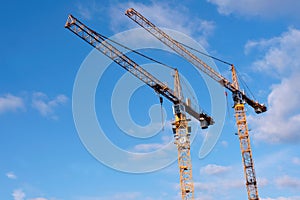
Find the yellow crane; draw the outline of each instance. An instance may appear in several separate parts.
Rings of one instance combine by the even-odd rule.
[[[253,161],[252,156],[252,151],[251,149],[245,110],[244,104],[246,103],[254,108],[255,112],[258,114],[266,111],[267,109],[265,105],[251,99],[242,91],[240,89],[236,72],[235,67],[231,64],[232,78],[232,83],[216,71],[194,54],[185,48],[184,45],[174,39],[157,27],[142,15],[131,7],[125,13],[127,16],[163,43],[168,46],[177,53],[184,58],[189,62],[208,75],[213,79],[232,92],[234,104],[235,115],[239,138],[245,177],[246,181],[246,186],[249,200],[259,200],[258,193],[257,184]]]
[[[188,124],[189,120],[187,114],[193,117],[200,122],[201,129],[206,129],[210,125],[214,124],[214,120],[210,116],[203,112],[199,112],[193,109],[189,104],[185,102],[182,93],[178,70],[175,68],[174,83],[174,91],[167,86],[148,72],[127,56],[124,54],[111,44],[112,40],[94,31],[71,15],[69,14],[65,27],[81,38],[109,58],[153,89],[159,94],[170,100],[173,104],[173,112],[175,116],[175,121],[171,124],[173,125],[174,141],[178,150],[178,160],[180,175],[180,183],[182,199],[187,200],[194,199],[194,186],[192,178],[192,168],[190,152],[190,127]]]

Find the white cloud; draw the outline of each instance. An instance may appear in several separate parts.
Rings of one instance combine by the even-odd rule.
[[[228,147],[228,142],[224,140],[222,142],[221,140],[221,145],[226,148]]]
[[[300,165],[300,158],[299,157],[296,157],[292,158],[292,163],[297,164],[295,165]]]
[[[300,179],[292,177],[285,175],[286,176],[279,177],[276,179],[275,184],[280,188],[289,188],[297,190],[300,190]]]
[[[110,10],[111,20],[111,27],[113,31],[117,32],[121,30],[137,27],[140,27],[132,21],[126,16],[124,14],[127,9],[132,7],[150,20],[154,24],[159,27],[164,27],[172,29],[186,34],[197,38],[198,42],[206,47],[208,44],[206,40],[214,31],[215,27],[214,22],[197,18],[198,17],[188,16],[189,12],[187,8],[180,6],[162,2],[156,1],[152,1],[152,3],[148,5],[140,3],[128,2],[130,3],[121,3],[117,5],[112,5]]]
[[[19,97],[9,94],[7,94],[0,97],[0,113],[2,113],[12,111],[16,111],[25,108],[23,99]]]
[[[202,173],[210,175],[218,175],[226,172],[230,170],[232,168],[228,166],[222,166],[213,164],[209,164],[204,167],[203,166],[200,170],[200,173]]]
[[[36,197],[38,198],[33,198],[27,200],[48,200],[48,199],[41,197]]]
[[[200,169],[201,176],[202,182],[195,182],[195,189],[203,194],[210,195],[212,196],[212,199],[217,199],[217,197],[221,195],[223,199],[235,199],[237,195],[245,193],[246,194],[246,182],[244,177],[243,168],[240,162],[230,166],[208,165]],[[272,154],[268,155],[267,159],[263,158],[261,162],[256,162],[259,166],[269,172],[269,166],[274,166],[278,163],[271,163],[267,161],[270,155],[273,162],[278,162],[272,159],[276,156]],[[273,181],[269,181],[268,176],[263,178],[260,174],[257,174],[257,179],[258,187],[261,188],[268,186],[273,183]],[[263,163],[265,160],[269,163]],[[257,171],[260,172],[262,171],[260,170]]]
[[[58,106],[66,103],[68,99],[65,95],[59,95],[57,96],[53,99],[52,100],[48,98],[46,94],[39,92],[37,92],[33,94],[32,103],[33,108],[37,109],[40,113],[41,115],[45,116],[49,116],[53,118],[57,118],[56,117],[54,114],[54,109]]]
[[[255,50],[256,51],[257,49],[261,51],[264,50],[265,50],[271,46],[272,46],[279,43],[281,39],[280,37],[273,37],[275,38],[267,39],[262,39],[257,41],[255,40],[251,40],[246,43],[244,52],[246,53],[244,54],[248,54],[253,50]]]
[[[299,72],[300,65],[299,62],[300,59],[298,55],[300,54],[300,30],[291,28],[286,32],[281,35],[282,36],[272,38],[267,40],[266,39],[262,39],[258,41],[250,41],[246,44],[245,51],[249,51],[252,49],[267,49],[263,59],[259,60],[254,63],[255,68],[262,72],[266,72],[277,75],[277,76],[288,75],[292,72],[297,71]]]
[[[268,185],[269,184],[269,180],[266,178],[257,178],[258,185],[260,188]]]
[[[271,92],[268,96],[268,110],[265,114],[248,117],[252,125],[255,133],[254,138],[256,139],[265,141],[271,143],[276,143],[289,142],[296,143],[300,142],[300,110],[298,104],[300,101],[300,84],[299,80],[300,72],[300,46],[300,30],[290,28],[289,30],[278,37],[272,38],[268,40],[253,41],[250,49],[263,47],[265,51],[263,58],[254,62],[253,66],[268,76],[275,75],[275,78],[279,79],[281,83],[273,84],[271,88]]]
[[[245,195],[246,193],[246,187],[245,180],[243,174],[241,170],[242,167],[239,165],[240,166],[234,165],[226,174],[226,176],[221,176],[205,175],[206,174],[201,175],[202,179],[204,179],[200,182],[196,182],[194,183],[195,191],[199,191],[196,193],[201,193],[201,195],[206,195],[212,199],[217,199],[220,195],[224,199],[234,199],[239,195]],[[258,181],[258,187],[261,188],[265,187],[265,186],[269,185],[269,180],[266,178],[258,178],[257,183]],[[239,169],[236,168],[239,167]]]
[[[88,20],[92,18],[92,14],[91,10],[88,9],[88,8],[81,4],[78,4],[77,6],[78,12],[81,18],[86,19]]]
[[[240,165],[228,166],[223,166],[212,164],[210,164],[200,169],[201,176],[204,180],[200,182],[195,182],[195,190],[197,190],[203,192],[207,194],[215,195],[216,191],[219,195],[223,195],[228,194],[229,191],[237,189],[240,189],[245,187],[245,181],[242,172],[242,170],[240,170]],[[237,171],[241,171],[241,174],[237,173]],[[223,174],[225,176],[220,176]]]
[[[6,176],[10,179],[17,179],[17,177],[14,172],[9,172],[5,174],[7,175]]]
[[[294,143],[300,142],[300,111],[298,105],[299,100],[300,102],[300,89],[299,74],[295,75],[291,77],[283,79],[280,84],[273,85],[272,90],[268,97],[268,101],[269,109],[265,115],[259,116],[250,116],[249,119],[253,125],[253,129],[254,129],[256,133],[254,136],[255,139],[262,140],[271,143],[291,142]]]
[[[172,141],[173,137],[165,136],[164,136],[160,139],[162,139],[162,142],[158,143],[144,143],[135,145],[133,149],[135,151],[141,153],[149,152],[158,150],[164,147],[169,143]]]
[[[300,200],[300,196],[294,196],[292,197],[283,197],[269,198],[271,197],[263,198],[259,198],[262,200]]]
[[[205,191],[211,194],[218,192],[219,194],[224,193],[226,192],[224,191],[229,191],[232,189],[242,188],[245,187],[244,180],[240,179],[222,179],[224,180],[218,179],[220,180],[209,182],[195,182],[194,185],[195,190]]]
[[[210,193],[211,193],[216,190],[218,186],[217,187],[217,183],[211,182],[194,182],[194,186],[195,190],[200,191],[206,191]]]
[[[102,196],[95,196],[93,197],[91,196],[77,197],[76,200],[133,200],[141,198],[143,195],[139,192],[125,192],[123,193],[117,193],[106,197]],[[144,197],[141,199],[148,199],[150,200],[150,198]]]
[[[154,151],[159,149],[163,147],[164,145],[165,144],[157,143],[151,143],[147,144],[141,144],[135,145],[134,150],[140,152],[145,152]]]
[[[213,200],[215,199],[211,196],[203,194],[199,194],[200,197],[195,197],[195,200]],[[175,199],[177,199],[181,198],[179,195],[178,198]]]
[[[288,0],[285,1],[277,0],[268,1],[270,0],[242,0],[238,1],[232,0],[206,0],[209,2],[216,5],[220,14],[227,15],[232,14],[236,14],[244,16],[257,16],[265,18],[286,17],[298,17],[298,9],[300,5],[300,1]]]
[[[111,199],[116,200],[123,199],[121,200],[125,199],[132,200],[130,199],[135,199],[141,196],[142,195],[138,192],[134,192],[130,193],[125,193],[115,194]]]
[[[99,13],[103,12],[104,7],[103,5],[99,5],[95,0],[90,0],[88,1],[83,2],[85,3],[80,3],[80,2],[76,4],[77,12],[79,15],[79,17],[85,20],[90,20],[94,18],[96,14],[96,13],[100,12]]]
[[[17,189],[13,191],[12,195],[14,199],[15,200],[24,200],[26,195],[25,194],[21,189]]]
[[[32,94],[31,104],[33,108],[38,110],[41,115],[56,118],[54,114],[54,109],[60,105],[64,104],[67,102],[68,98],[64,95],[57,95],[55,98],[51,99],[48,98],[47,95],[41,92],[36,92]],[[26,108],[28,103],[24,98],[12,95],[13,94],[6,94],[1,96],[0,97],[0,115],[1,113],[10,112],[14,112],[20,110],[26,110]]]

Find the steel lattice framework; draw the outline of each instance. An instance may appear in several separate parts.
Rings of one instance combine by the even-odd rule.
[[[67,28],[108,57],[139,79],[152,88],[158,93],[169,99],[174,104],[173,108],[174,110],[175,120],[173,124],[174,137],[178,152],[178,161],[180,176],[180,182],[182,194],[182,199],[187,200],[194,200],[194,186],[192,178],[192,167],[190,151],[190,128],[187,123],[191,120],[186,118],[186,113],[193,117],[200,122],[202,129],[206,128],[214,123],[213,119],[205,113],[196,111],[186,103],[183,100],[178,71],[175,69],[175,76],[174,91],[149,73],[132,60],[109,43],[105,38],[105,37],[89,28],[82,23],[77,19],[70,14],[65,26]]]
[[[256,178],[253,161],[252,157],[252,153],[251,149],[249,136],[248,132],[248,128],[247,124],[245,111],[244,104],[236,104],[234,107],[236,120],[238,131],[238,135],[240,142],[240,146],[242,155],[242,159],[244,167],[244,171],[245,175],[247,188],[248,198],[250,200],[258,200],[258,191],[257,187]]]
[[[185,111],[194,118],[202,123],[206,121],[208,125],[214,124],[214,120],[206,113],[197,111],[190,106],[177,96],[172,89],[152,75],[127,56],[120,51],[107,41],[105,37],[89,28],[73,16],[69,14],[65,27],[67,28],[88,43],[94,47],[102,53],[136,77],[152,88],[158,93],[169,99],[172,103],[176,104],[180,103],[185,107]]]
[[[163,43],[172,49],[177,53],[184,58],[189,62],[205,73],[213,79],[232,92],[233,96],[235,113],[241,150],[245,176],[246,180],[246,184],[248,195],[248,200],[259,200],[258,194],[257,185],[251,150],[249,137],[248,132],[248,127],[246,119],[246,115],[244,105],[246,103],[254,108],[255,112],[259,114],[267,110],[266,106],[255,101],[248,97],[245,93],[241,91],[239,87],[237,75],[234,67],[232,64],[232,76],[233,84],[225,78],[208,65],[198,57],[189,51],[180,43],[168,35],[152,23],[142,15],[131,7],[125,13],[127,16]]]
[[[172,125],[173,125],[174,136],[178,151],[178,163],[180,178],[180,184],[182,199],[185,200],[194,200],[194,185],[192,175],[192,164],[190,150],[190,128],[188,123],[191,119],[187,119],[186,114],[183,107],[179,104],[175,104],[173,107],[173,111],[175,116],[175,120]],[[176,69],[174,77],[174,91],[177,96],[181,99],[183,98],[182,93],[181,85],[178,71]]]
[[[138,12],[132,8],[129,8],[125,13],[127,16],[154,36],[159,40],[172,49],[177,53],[188,61],[202,71],[208,75],[213,79],[232,92],[237,92],[241,94],[244,101],[252,107],[254,108],[256,113],[266,112],[266,106],[255,101],[250,98],[237,88],[229,81],[221,75],[208,65],[195,55],[189,51],[182,45],[177,41],[168,35],[152,23],[142,15]]]

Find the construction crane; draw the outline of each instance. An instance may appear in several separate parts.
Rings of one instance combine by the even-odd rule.
[[[232,98],[233,96],[235,114],[236,122],[238,130],[238,136],[239,138],[245,177],[246,181],[246,186],[249,200],[259,200],[258,193],[256,178],[252,156],[252,152],[250,144],[248,125],[247,124],[245,109],[244,105],[247,104],[254,108],[255,112],[258,114],[266,111],[267,109],[265,105],[253,100],[247,96],[244,92],[240,90],[236,71],[234,65],[231,65],[232,77],[232,83],[225,78],[198,57],[188,50],[182,44],[171,37],[157,27],[142,15],[131,7],[125,13],[128,17],[142,27],[147,31],[188,61],[213,79],[232,92]]]
[[[188,123],[190,120],[186,114],[188,114],[200,122],[201,129],[205,129],[214,124],[214,120],[210,116],[203,112],[198,112],[191,107],[188,103],[184,102],[180,82],[178,70],[175,70],[174,81],[174,91],[165,84],[160,81],[115,47],[110,43],[110,39],[94,31],[69,14],[65,27],[94,47],[106,56],[122,67],[133,75],[152,88],[159,94],[170,100],[173,104],[173,110],[175,117],[175,121],[171,124],[173,125],[174,141],[178,150],[178,160],[180,175],[180,182],[182,197],[183,200],[187,200],[194,199],[194,186],[192,178],[192,168],[190,152],[190,127]]]

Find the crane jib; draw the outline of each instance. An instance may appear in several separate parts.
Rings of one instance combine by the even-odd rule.
[[[186,112],[191,116],[202,123],[205,121],[208,125],[214,124],[214,120],[210,116],[203,112],[198,112],[180,100],[171,89],[152,75],[124,54],[117,49],[105,39],[105,37],[100,34],[89,28],[77,19],[71,15],[69,15],[65,27],[74,33],[88,43],[94,47],[106,56],[113,60],[116,63],[125,69],[133,75],[155,90],[158,93],[169,99],[172,103],[177,104],[182,104],[185,108]]]
[[[256,113],[260,113],[264,112],[268,109],[265,105],[251,99],[247,96],[241,91],[237,88],[229,81],[217,72],[198,57],[189,51],[180,43],[168,35],[152,23],[142,15],[138,12],[132,8],[129,8],[125,13],[129,18],[138,24],[155,37],[169,47],[199,69],[200,70],[208,75],[213,79],[232,92],[237,92],[242,93],[243,100],[252,107],[253,107]]]

